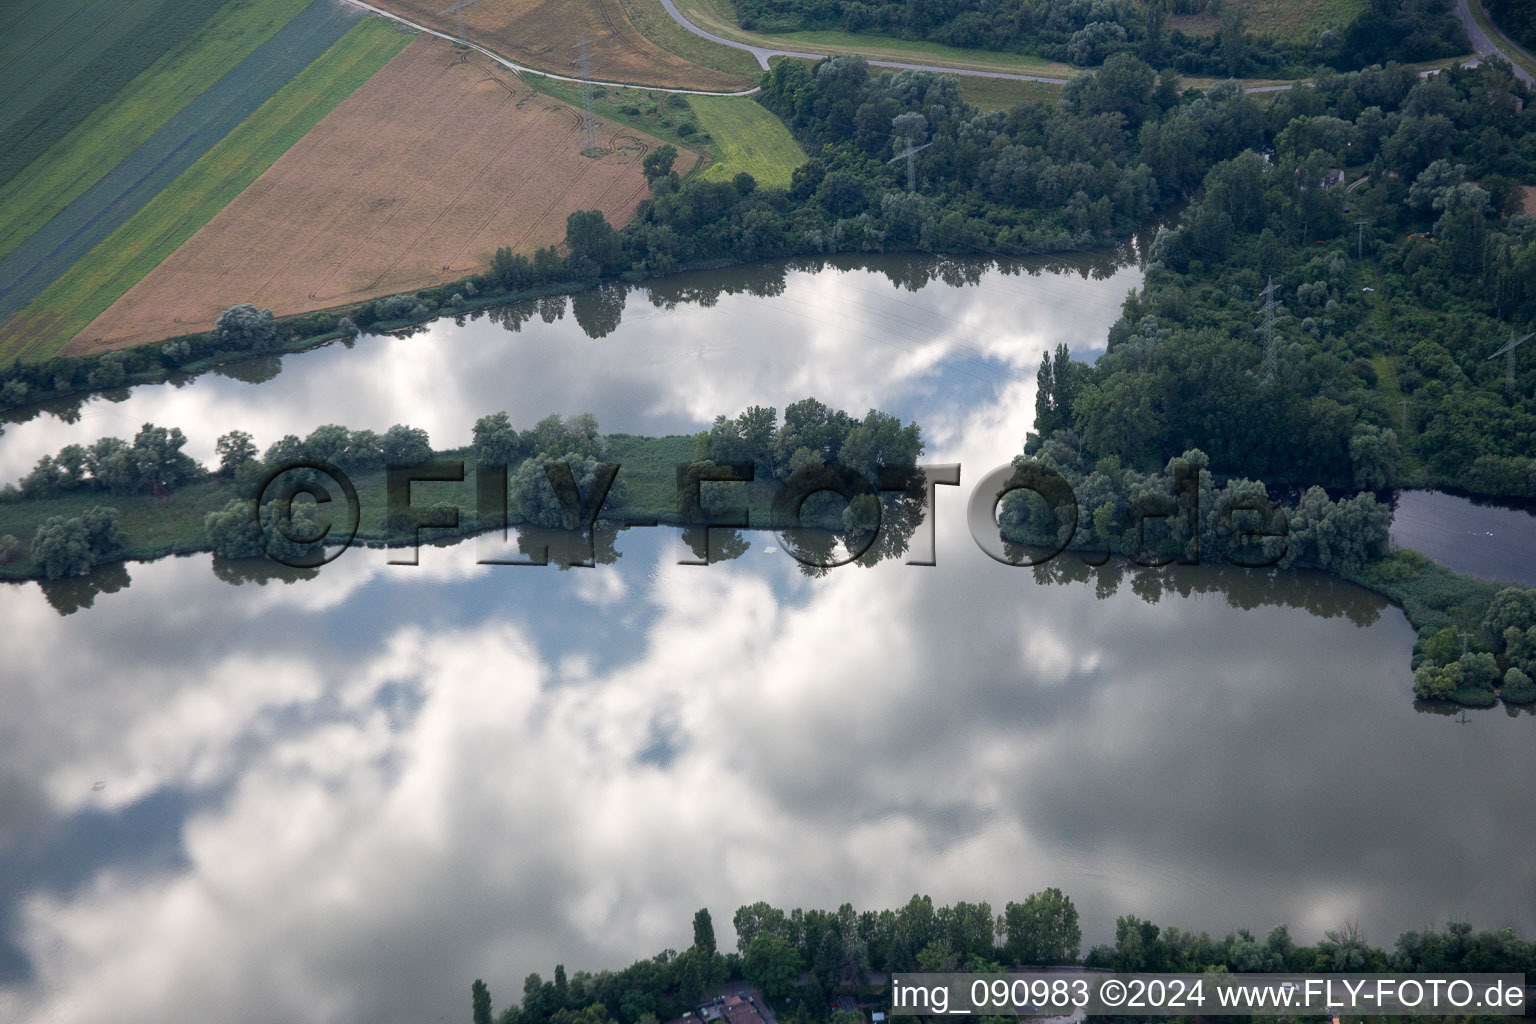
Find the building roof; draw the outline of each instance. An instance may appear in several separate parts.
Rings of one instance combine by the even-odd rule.
[[[724,1015],[728,1024],[767,1024],[753,1001],[733,996],[725,1000]]]

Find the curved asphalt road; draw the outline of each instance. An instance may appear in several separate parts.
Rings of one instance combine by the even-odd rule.
[[[454,35],[433,29],[362,0],[343,0],[345,2],[419,31],[455,42],[462,42],[475,51],[519,74],[529,74],[569,82],[589,82],[607,87],[692,95],[723,96],[744,96],[758,93],[759,87],[732,92],[650,86],[561,75],[515,63],[478,44],[460,40]],[[672,0],[659,0],[673,21],[694,35],[719,44],[750,53],[763,69],[768,69],[771,57],[786,57],[819,60],[831,54],[770,48],[743,43],[714,34],[696,26],[681,13]],[[1067,80],[1063,78],[962,68],[940,65],[867,59],[871,66],[910,70],[920,70],[960,76],[1043,83],[1063,87]],[[1290,90],[1294,85],[1287,83],[1246,88],[1247,93],[1263,93]],[[1466,0],[1458,0],[1464,7]]]
[[[769,68],[769,58],[781,56],[818,60],[830,54],[775,49],[738,42],[709,32],[696,26],[683,15],[672,0],[660,0],[663,7],[676,23],[693,34],[719,44],[750,53],[765,70]],[[965,76],[1046,83],[1059,86],[1067,84],[1062,78],[958,68],[937,65],[899,62],[868,59],[871,66],[928,71]]]
[[[1470,12],[1468,5],[1469,0],[1457,0],[1456,13],[1478,55],[1496,55],[1510,63],[1516,76],[1530,86],[1536,87],[1536,78],[1522,67],[1511,60],[1480,26]],[[1517,45],[1507,40],[1500,40],[1513,49],[1519,49]],[[1530,54],[1523,54],[1529,58]]]
[[[660,0],[663,7],[674,21],[692,34],[719,44],[750,53],[763,69],[768,69],[770,58],[781,56],[818,60],[831,54],[775,49],[738,42],[701,29],[686,18],[675,5],[674,0]],[[1064,86],[1068,80],[1064,78],[959,68],[949,66],[867,59],[867,63],[873,66],[912,70],[920,70],[961,76],[1035,82],[1059,86]],[[1285,91],[1294,87],[1291,83],[1251,87],[1244,90],[1249,93],[1263,93]]]
[[[594,84],[615,88],[631,88],[654,92],[714,96],[743,96],[758,93],[759,87],[732,92],[650,86],[561,75],[517,64],[478,44],[463,41],[472,49],[517,73],[535,75],[556,80],[574,82],[590,81]],[[674,21],[695,35],[728,47],[749,52],[765,70],[771,57],[782,56],[819,60],[829,54],[773,49],[745,44],[716,35],[699,28],[686,19],[671,0],[660,0],[663,6]],[[921,70],[964,76],[1038,82],[1060,86],[1067,84],[1065,79],[1021,74],[964,69],[936,65],[870,60],[870,65],[900,69]],[[461,42],[455,35],[433,29],[362,0],[345,0],[345,2],[419,31],[455,42]]]

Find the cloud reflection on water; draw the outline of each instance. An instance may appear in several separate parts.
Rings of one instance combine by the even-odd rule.
[[[1536,869],[1515,854],[1536,840],[1536,823],[1489,805],[1488,780],[1528,780],[1536,767],[1528,720],[1484,713],[1466,728],[1414,711],[1408,697],[1409,626],[1373,598],[1315,577],[1231,577],[1227,588],[1159,598],[1152,577],[1130,577],[1112,594],[1095,578],[1050,586],[984,557],[963,529],[964,498],[981,474],[1016,451],[1032,415],[1032,370],[1041,348],[1080,336],[1099,337],[1128,283],[987,278],[979,288],[897,293],[863,270],[787,279],[784,301],[724,296],[710,309],[650,319],[632,298],[621,329],[595,344],[565,321],[508,335],[485,323],[302,356],[258,391],[226,380],[134,392],[129,420],[218,424],[254,429],[262,440],[332,420],[367,427],[408,419],[454,444],[481,410],[596,411],[608,430],[694,430],[715,413],[816,394],[837,406],[878,406],[924,423],[932,461],[962,461],[962,488],[938,490],[937,568],[847,566],[810,580],[762,534],[742,558],[705,568],[680,567],[671,531],[626,531],[615,565],[567,571],[475,565],[477,545],[423,549],[420,567],[388,567],[386,553],[354,549],[309,580],[230,586],[200,557],[129,566],[132,588],[96,595],[92,608],[61,618],[33,584],[0,588],[8,714],[0,729],[0,929],[29,971],[0,994],[0,1017],[65,1021],[453,1019],[478,975],[505,1004],[530,970],[614,967],[687,941],[692,911],[710,905],[726,944],[737,904],[896,906],[914,892],[1001,904],[1052,884],[1074,895],[1090,942],[1105,939],[1121,912],[1212,931],[1287,921],[1306,939],[1355,918],[1373,941],[1456,914],[1533,933]],[[954,339],[986,339],[986,359],[1019,372],[983,389],[952,367],[976,355]],[[869,337],[882,316],[910,323],[919,342],[899,354]],[[746,333],[721,373],[701,346],[726,325]],[[593,355],[654,349],[682,354],[653,372]],[[770,324],[778,301],[837,314]],[[47,432],[37,420],[5,437],[6,458]],[[80,864],[65,876],[37,866],[68,851]],[[422,361],[454,369],[424,384],[414,370]],[[84,843],[78,823],[94,814],[109,822]],[[131,821],[148,836],[137,853],[122,841]]]

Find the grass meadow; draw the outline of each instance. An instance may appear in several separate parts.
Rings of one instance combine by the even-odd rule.
[[[706,179],[727,181],[740,172],[748,172],[761,184],[784,187],[789,185],[793,170],[806,160],[807,156],[787,128],[774,114],[750,97],[735,98],[690,96],[689,103],[711,140],[717,159],[702,173]]]

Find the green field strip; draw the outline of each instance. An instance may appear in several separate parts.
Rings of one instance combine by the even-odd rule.
[[[1041,73],[1059,72],[1066,66],[1038,56],[1008,51],[958,47],[926,40],[912,40],[882,34],[861,32],[857,33],[834,29],[810,29],[777,34],[773,38],[787,44],[785,48],[795,49],[809,44],[812,48],[839,47],[853,50],[866,49],[876,59],[907,59],[964,65],[972,63],[994,64],[1025,71],[1046,69]]]
[[[29,7],[6,36],[0,67],[0,182],[8,182],[185,37],[196,33],[225,0],[65,0],[60,3]]]
[[[760,184],[787,187],[794,169],[806,161],[807,156],[784,124],[771,112],[751,98],[690,96],[689,102],[712,141],[718,160],[703,172],[705,179],[727,181],[742,171],[751,174]]]
[[[995,78],[950,76],[956,81],[966,102],[974,104],[987,110],[1008,109],[1023,102],[1058,106],[1063,91],[1061,87],[1051,84]]]
[[[63,86],[94,61],[112,51],[114,45],[139,29],[160,10],[166,0],[109,0],[98,4],[88,0],[63,0],[30,8],[28,15],[10,31],[0,49],[0,131],[8,130],[18,121],[24,119],[36,104]]]
[[[413,38],[382,19],[365,18],[287,84],[165,189],[0,328],[0,359],[44,359],[54,353],[235,198],[327,114],[399,53]]]
[[[263,44],[309,5],[312,0],[230,0],[194,35],[178,43],[10,180],[0,186],[0,259],[5,257],[148,140],[171,119]]]
[[[0,99],[13,103],[17,92],[24,84],[15,77],[30,53],[36,50],[83,12],[92,6],[91,0],[26,0],[0,15],[0,74],[5,75],[5,85],[0,87]],[[131,0],[104,0],[95,5],[99,19],[109,19],[129,6]]]
[[[15,313],[171,183],[263,103],[330,48],[362,15],[360,10],[326,0],[317,0],[169,121],[160,130],[42,228],[0,261],[0,320]]]

